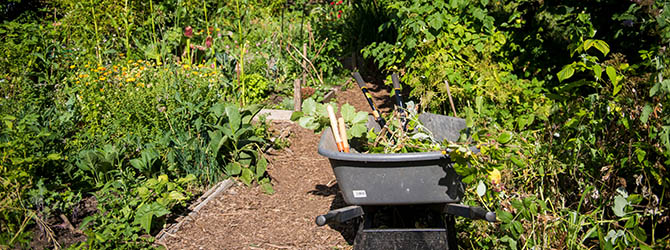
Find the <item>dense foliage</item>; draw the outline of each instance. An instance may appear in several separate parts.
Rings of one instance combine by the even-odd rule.
[[[667,167],[670,163],[670,115],[664,107],[670,106],[670,4],[662,1],[640,0],[626,2],[606,0],[554,2],[537,0],[425,1],[388,0],[366,1],[214,1],[10,0],[0,4],[0,231],[0,247],[28,247],[39,240],[57,247],[54,218],[68,217],[87,238],[71,247],[106,248],[139,248],[149,246],[168,215],[183,208],[194,193],[224,178],[232,176],[249,185],[256,183],[272,193],[262,152],[268,132],[265,125],[251,121],[262,104],[290,107],[293,79],[305,77],[303,86],[320,89],[348,75],[343,68],[359,67],[373,77],[398,72],[411,98],[422,111],[450,114],[447,85],[455,101],[456,115],[467,119],[473,138],[450,146],[457,170],[469,188],[465,203],[495,209],[501,222],[458,221],[462,247],[479,249],[518,248],[667,248],[670,244]],[[319,130],[326,125],[321,105],[308,98],[300,124]],[[356,135],[362,135],[363,114],[343,105],[341,112]],[[410,151],[423,150],[420,140],[408,141],[401,148],[381,143],[385,150]],[[93,204],[95,211],[81,212],[86,204]],[[480,148],[480,154],[471,154],[470,145]],[[272,96],[283,96],[284,101],[268,100]]]
[[[0,12],[4,13],[0,27],[0,96],[0,180],[2,184],[0,191],[0,247],[57,246],[64,241],[72,247],[105,248],[135,248],[151,246],[152,238],[162,227],[170,213],[182,210],[193,195],[225,178],[234,177],[249,186],[256,182],[267,193],[274,192],[266,174],[267,162],[262,154],[269,133],[262,117],[252,125],[252,120],[271,93],[284,95],[294,78],[302,72],[300,62],[287,56],[286,45],[308,41],[299,37],[301,12],[288,12],[285,16],[271,15],[272,9],[241,1],[220,3],[215,1],[147,1],[11,1],[0,5]],[[84,234],[86,241],[59,238],[65,229],[58,227],[69,223],[75,226],[71,234]],[[312,40],[309,58],[317,63],[316,46]],[[314,65],[317,69],[332,68],[332,61]],[[305,86],[315,86],[316,82],[310,80]]]
[[[384,72],[397,71],[403,73],[403,82],[412,88],[411,94],[427,111],[449,113],[446,88],[449,83],[460,116],[465,117],[474,129],[473,140],[481,150],[480,156],[470,154],[466,146],[452,152],[452,157],[462,160],[457,170],[471,186],[471,204],[483,204],[497,211],[503,224],[491,225],[475,222],[465,222],[467,245],[474,248],[496,248],[502,244],[514,249],[527,247],[554,248],[616,248],[668,246],[667,168],[670,148],[668,115],[663,107],[669,105],[665,89],[668,82],[669,11],[667,3],[651,1],[633,1],[626,5],[616,1],[587,1],[558,3],[539,1],[456,1],[443,2],[428,1],[386,1],[379,9],[390,16],[380,28],[381,32],[392,27],[396,32],[396,38],[374,41],[363,49],[364,56],[373,59]]]

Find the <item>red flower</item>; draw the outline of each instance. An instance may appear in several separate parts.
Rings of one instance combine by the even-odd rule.
[[[338,13],[342,13],[342,10],[338,10]]]
[[[213,38],[210,36],[209,35],[206,39],[206,40],[205,44],[207,48],[211,48],[213,42]]]
[[[191,38],[193,35],[193,30],[191,26],[187,26],[184,31],[184,36],[189,37],[187,38]]]
[[[339,5],[343,3],[343,1],[341,0],[337,2],[336,5]]]
[[[331,4],[329,5],[334,5],[336,3],[333,1],[329,3]]]
[[[341,16],[342,15],[338,13],[337,18],[340,18]]]

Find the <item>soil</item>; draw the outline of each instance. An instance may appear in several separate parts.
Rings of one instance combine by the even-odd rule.
[[[81,242],[86,241],[86,235],[79,229],[85,217],[95,214],[97,211],[97,200],[93,195],[85,197],[73,207],[73,213],[68,217],[63,214],[59,216],[54,216],[49,218],[45,221],[49,228],[53,234],[52,238],[57,240],[60,246],[67,246]],[[30,244],[30,249],[45,249],[56,248],[43,227],[39,224],[31,230],[34,236]]]
[[[339,191],[331,166],[326,157],[318,155],[317,148],[320,135],[291,122],[281,121],[274,121],[272,127],[278,135],[280,130],[290,130],[290,146],[277,151],[270,151],[267,157],[270,163],[268,170],[276,193],[271,195],[263,193],[260,187],[247,187],[241,184],[236,184],[214,200],[207,204],[193,220],[186,223],[175,234],[166,236],[164,242],[168,249],[351,249],[355,235],[355,222],[351,221],[342,225],[328,225],[320,228],[314,222],[316,217],[330,210],[346,206]],[[358,86],[350,83],[348,89],[336,93],[338,105],[349,103],[358,110],[372,111]],[[393,105],[388,97],[389,88],[378,85],[369,85],[376,106],[383,112],[388,112]]]

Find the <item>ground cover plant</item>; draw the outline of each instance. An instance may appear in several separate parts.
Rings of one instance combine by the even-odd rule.
[[[410,1],[398,0],[364,1],[209,1],[12,0],[0,3],[0,223],[0,248],[60,247],[83,248],[155,248],[152,236],[199,192],[222,179],[232,177],[248,185],[260,185],[268,194],[273,192],[262,151],[269,137],[266,124],[251,122],[261,106],[291,106],[293,80],[305,78],[304,91],[318,93],[303,103],[303,112],[294,117],[301,125],[319,131],[327,125],[319,93],[349,76],[347,69],[358,68],[366,75],[391,84],[385,76],[397,71],[417,111],[453,115],[467,119],[471,140],[439,145],[425,140],[421,133],[401,135],[395,114],[386,114],[393,140],[362,130],[364,114],[342,105],[341,111],[354,138],[373,143],[359,151],[396,153],[449,148],[467,188],[465,203],[497,211],[499,223],[458,220],[461,248],[491,249],[548,248],[662,249],[670,247],[667,168],[670,149],[670,118],[668,114],[670,21],[667,1],[595,1],[553,2],[533,0],[499,1]],[[450,111],[449,91],[454,99],[456,113]],[[471,153],[470,146],[479,148],[480,154]]]

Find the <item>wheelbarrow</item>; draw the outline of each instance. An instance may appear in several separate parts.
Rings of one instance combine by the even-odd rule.
[[[456,174],[449,156],[438,151],[432,152],[381,154],[344,153],[338,151],[331,129],[326,127],[321,137],[318,147],[319,154],[328,158],[336,177],[343,199],[349,206],[330,211],[316,217],[316,224],[320,226],[331,223],[341,223],[357,218],[361,219],[354,243],[354,249],[456,249],[456,240],[454,228],[454,216],[486,220],[492,222],[496,220],[495,214],[480,207],[473,207],[460,204],[464,191],[460,176]],[[419,115],[419,119],[426,128],[432,132],[435,139],[440,141],[444,139],[455,141],[459,138],[460,132],[466,128],[465,121],[458,118],[424,113]],[[414,217],[418,214],[434,214],[427,222],[414,224],[427,224],[428,226],[413,226],[409,223],[400,223],[402,227],[394,228],[379,222],[385,218],[394,217],[393,221]],[[379,130],[374,123],[368,122],[369,129]],[[399,225],[395,222],[390,225]]]

